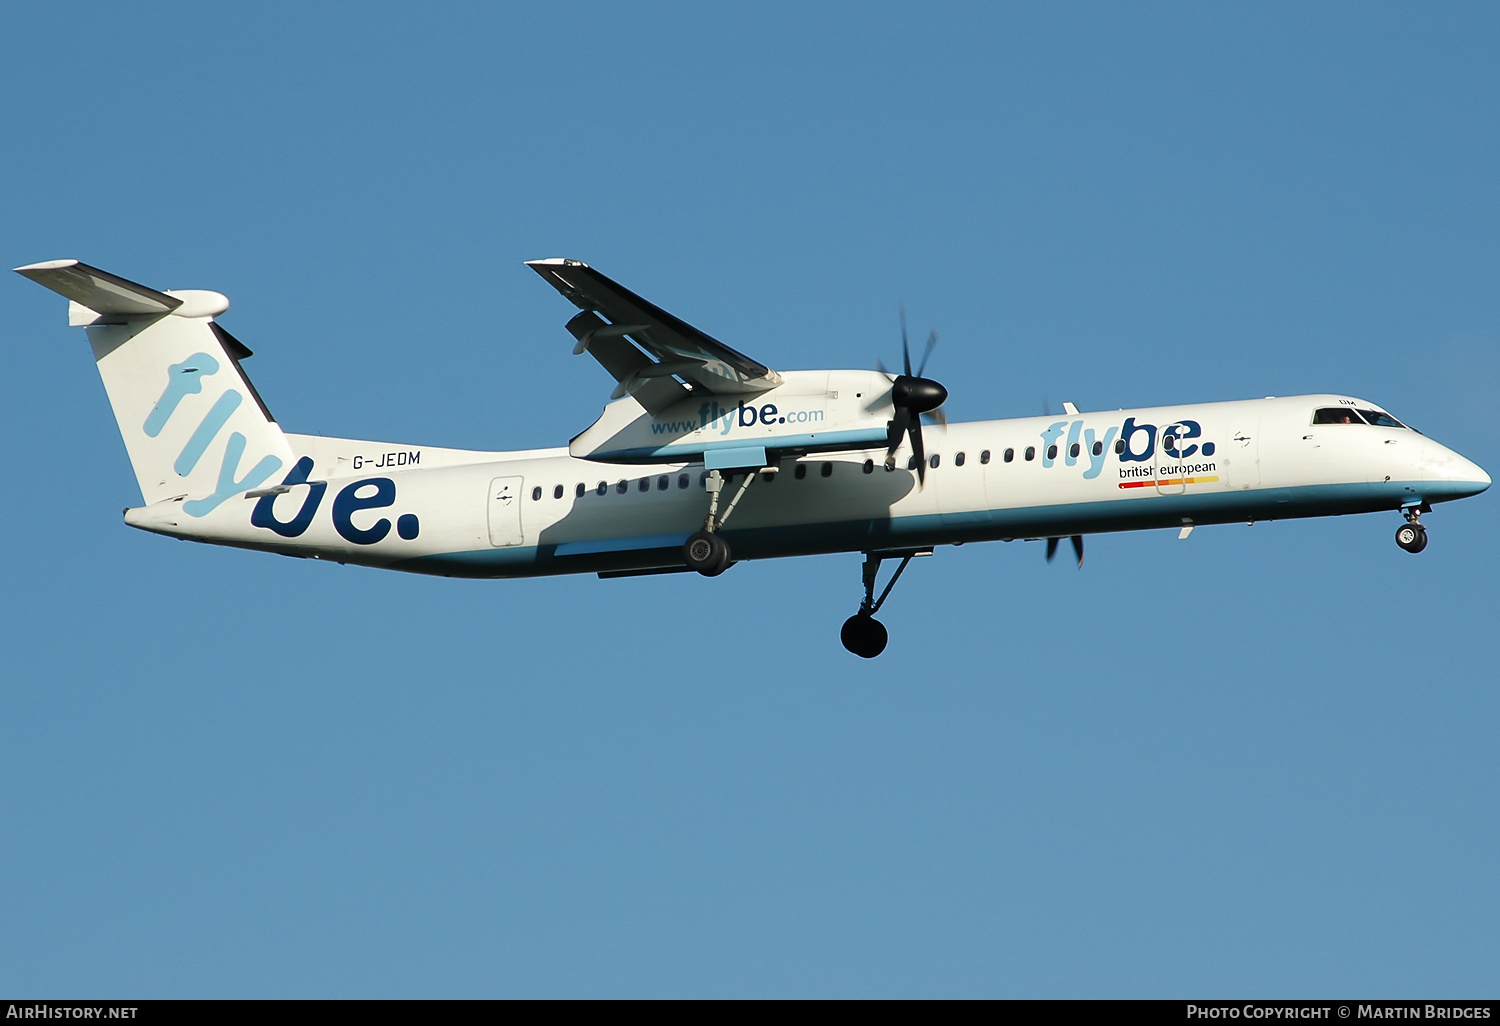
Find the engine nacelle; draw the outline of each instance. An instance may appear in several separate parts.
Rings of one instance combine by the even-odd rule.
[[[890,377],[875,371],[837,370],[785,372],[783,385],[751,396],[699,395],[651,415],[630,396],[607,404],[600,419],[570,442],[570,455],[605,462],[696,462],[714,459],[714,454],[764,449],[772,461],[780,454],[836,451],[883,446],[892,414]]]

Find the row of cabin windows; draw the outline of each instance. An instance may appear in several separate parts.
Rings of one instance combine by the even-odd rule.
[[[672,475],[660,475],[655,480],[656,491],[670,490]],[[794,466],[793,477],[798,480],[806,479],[809,464],[800,462]],[[636,483],[637,491],[644,493],[652,490],[652,477],[642,477]],[[678,489],[687,489],[691,481],[691,474],[683,473],[677,475],[676,485]],[[622,479],[613,486],[616,492],[623,495],[630,491],[631,481]],[[833,462],[822,462],[819,467],[820,477],[832,477]],[[1002,454],[1003,463],[1012,463],[1016,457],[1016,449],[1007,447]],[[600,481],[594,489],[597,495],[604,497],[612,487],[605,481]],[[961,451],[954,454],[953,462],[956,467],[963,467],[968,459],[966,453]],[[1023,455],[1024,461],[1034,461],[1037,453],[1036,446],[1027,446]],[[979,453],[979,464],[986,465],[991,462],[992,452],[987,449]],[[936,469],[941,465],[941,455],[935,454],[928,459],[929,468]],[[863,473],[870,474],[875,470],[875,460],[867,459],[862,466]],[[581,499],[589,489],[584,483],[577,483],[574,496]],[[553,499],[563,499],[565,488],[560,483],[553,488]],[[1056,459],[1059,447],[1054,444],[1047,447],[1047,459]],[[1075,443],[1070,446],[1070,456],[1078,458],[1082,450],[1081,444]],[[1103,453],[1103,443],[1097,440],[1092,447],[1092,454],[1097,457]],[[532,499],[539,502],[544,490],[539,486],[533,488]],[[1115,454],[1124,453],[1124,443],[1122,439],[1114,444]],[[774,482],[777,474],[765,473],[761,476],[766,483]],[[908,470],[916,470],[918,460],[913,455],[908,462]],[[706,482],[707,472],[701,472],[698,477],[700,486]]]
[[[655,478],[655,490],[668,491],[672,486],[672,475],[661,475]],[[639,478],[635,485],[638,492],[647,493],[653,489],[653,477]],[[682,491],[690,487],[692,474],[681,473],[676,476],[676,488]],[[627,494],[631,489],[631,481],[622,479],[612,487],[617,494]],[[794,477],[800,481],[807,476],[808,464],[798,462],[794,471]],[[825,478],[833,476],[833,462],[823,462],[820,467],[820,476]],[[612,486],[606,481],[600,481],[593,490],[599,496],[605,496]],[[575,487],[575,498],[583,498],[589,489],[585,483],[578,483]],[[562,499],[565,493],[564,485],[558,484],[552,489],[553,499]],[[543,488],[538,486],[532,489],[532,499],[539,502],[543,496]],[[700,472],[697,479],[700,487],[706,483],[708,472]],[[768,482],[774,480],[775,474],[763,474],[763,478]],[[735,475],[726,475],[726,483],[732,481]]]
[[[672,475],[660,475],[655,480],[655,488],[659,491],[668,491],[672,486]],[[645,493],[652,490],[653,479],[649,476],[639,479],[636,483],[636,487],[639,492]],[[691,475],[687,473],[677,474],[676,488],[686,490],[691,484]],[[622,479],[613,486],[616,492],[623,495],[629,492],[631,487],[631,481]],[[593,489],[598,496],[605,496],[612,486],[606,481],[600,481]],[[583,498],[590,488],[581,482],[575,485],[575,498]],[[558,484],[552,490],[553,499],[562,499],[565,493],[564,485]],[[544,490],[539,486],[532,489],[532,497],[534,501],[540,501]],[[699,475],[700,485],[706,480],[706,472]]]
[[[1012,463],[1016,457],[1016,449],[1007,447],[1002,454],[1003,463]],[[1037,453],[1036,446],[1027,446],[1024,451],[1023,457],[1025,461],[1034,461]],[[968,456],[963,452],[956,452],[953,462],[956,467],[964,467]],[[982,450],[979,455],[979,464],[990,464],[992,455],[990,450]],[[936,470],[941,464],[941,455],[935,454],[928,458],[928,466]],[[1102,455],[1104,446],[1103,441],[1095,441],[1092,446],[1091,451],[1094,456]],[[1069,451],[1072,458],[1078,458],[1082,451],[1082,445],[1075,443],[1070,446]],[[1058,446],[1054,444],[1047,447],[1047,459],[1055,459],[1058,454]],[[866,459],[862,468],[865,474],[873,473],[875,461]],[[914,454],[908,461],[908,470],[915,470],[919,462]],[[1116,454],[1124,453],[1124,441],[1116,441],[1114,448]]]

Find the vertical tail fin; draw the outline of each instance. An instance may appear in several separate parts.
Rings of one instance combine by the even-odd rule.
[[[259,487],[292,461],[291,448],[239,364],[251,352],[212,320],[228,308],[228,299],[219,293],[199,290],[159,292],[70,259],[17,267],[17,272],[72,300],[69,324],[86,327],[94,355],[146,505],[179,497],[188,516],[203,517],[233,495]]]

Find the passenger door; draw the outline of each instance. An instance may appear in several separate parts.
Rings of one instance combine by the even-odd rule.
[[[491,545],[497,547],[522,545],[524,539],[521,520],[523,478],[519,476],[493,478],[489,488],[488,509],[488,523]]]
[[[1260,486],[1260,418],[1258,414],[1243,414],[1231,417],[1222,459],[1224,481],[1227,489],[1233,491],[1250,490]]]

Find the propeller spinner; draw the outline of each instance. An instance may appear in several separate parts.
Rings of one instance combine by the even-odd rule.
[[[891,399],[896,412],[888,426],[886,468],[893,468],[895,455],[903,436],[909,437],[920,485],[925,486],[926,457],[922,434],[921,416],[938,410],[948,398],[948,392],[942,384],[922,376],[927,362],[937,342],[936,331],[931,332],[916,373],[912,371],[904,307],[900,314],[903,350],[903,373],[893,378]]]

